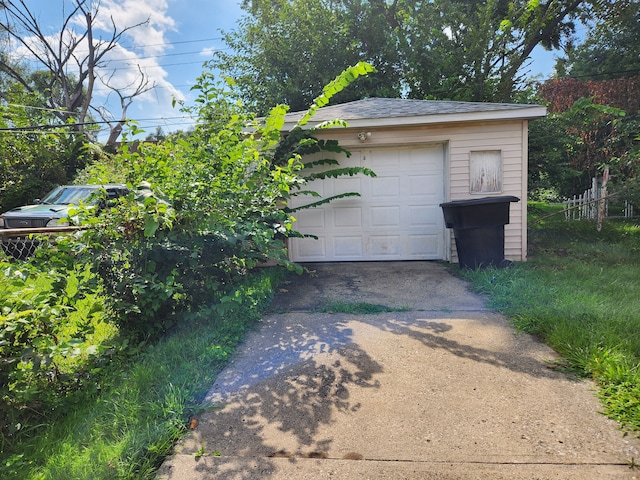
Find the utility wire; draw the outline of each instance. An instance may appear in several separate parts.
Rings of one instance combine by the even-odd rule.
[[[218,41],[223,40],[223,37],[212,37],[214,38],[209,38],[192,40],[188,40],[172,42],[163,43],[155,44],[137,45],[132,47],[125,47],[128,48],[133,49],[150,47],[165,46],[169,46],[181,44],[194,43],[198,43],[212,41]]]
[[[100,121],[95,121],[91,122],[79,122],[75,123],[55,124],[36,125],[25,127],[10,127],[0,128],[0,132],[19,132],[44,130],[59,129],[59,128],[74,127],[92,125],[114,123],[115,122]],[[115,123],[120,123],[116,120]]]
[[[177,56],[183,56],[201,54],[204,52],[200,50],[198,51],[181,52],[173,53],[169,53],[154,55],[143,56],[134,58],[106,58],[105,62],[109,63],[114,62],[129,62],[137,60],[148,59],[154,59],[166,57]],[[133,50],[143,48],[147,46],[156,46],[156,45],[144,45],[136,47],[122,47],[129,50]],[[227,47],[223,48],[212,48],[209,50],[216,52],[230,49]],[[176,43],[180,43],[197,42],[200,40],[193,40],[195,41],[175,42]],[[171,45],[171,42],[167,44],[157,44],[157,46],[168,45]],[[216,40],[220,40],[221,38],[217,39],[210,39],[202,40],[200,41]]]
[[[121,120],[115,120],[111,121],[103,121],[81,122],[61,124],[50,124],[34,125],[22,127],[8,127],[0,128],[0,132],[28,132],[43,131],[55,129],[60,129],[72,127],[117,123],[121,123]],[[161,117],[159,118],[135,119],[125,119],[124,123],[132,121],[141,122],[159,122],[152,125],[181,125],[187,123],[197,123],[197,121],[190,117]],[[179,122],[168,122],[164,120],[183,120]]]
[[[201,49],[200,51],[196,51],[175,53],[160,54],[158,55],[144,56],[136,57],[135,59],[129,58],[123,58],[107,59],[104,61],[108,63],[117,62],[129,62],[133,60],[153,59],[158,58],[165,57],[201,54],[203,53]],[[219,51],[223,49],[216,48],[215,49],[211,49],[211,51]]]
[[[10,103],[8,106],[19,108],[32,109],[50,112],[54,112],[71,113],[67,110],[63,110],[40,107]],[[193,117],[186,115],[179,115],[179,116],[147,118],[135,119],[137,121],[145,121],[170,120],[175,120],[190,119]],[[72,124],[60,124],[60,126],[70,125]],[[120,120],[112,120],[112,122],[117,122]]]
[[[109,124],[114,123],[121,123],[121,120],[115,120],[111,121],[102,121],[80,122],[60,124],[49,124],[33,125],[21,127],[8,127],[0,128],[0,133],[38,133],[56,129],[60,129],[84,126]],[[192,117],[186,116],[176,116],[174,117],[142,118],[140,119],[125,119],[124,124],[131,121],[142,122],[158,122],[138,128],[146,128],[160,126],[194,124],[198,121]],[[181,120],[179,121],[171,122],[168,120]]]

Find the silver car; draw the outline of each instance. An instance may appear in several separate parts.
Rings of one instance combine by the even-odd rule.
[[[57,187],[41,199],[34,200],[34,204],[14,208],[0,215],[0,229],[39,229],[64,226],[70,225],[69,212],[71,207],[81,205],[100,210],[116,199],[129,193],[129,189],[125,185],[115,184],[105,185],[67,185]],[[3,251],[15,257],[25,257],[32,253],[35,242],[26,237],[21,232],[16,236],[0,236]]]

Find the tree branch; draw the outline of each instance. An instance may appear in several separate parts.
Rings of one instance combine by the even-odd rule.
[[[149,86],[149,80],[138,65],[140,75],[138,83],[133,92],[128,94],[122,93],[134,85],[131,83],[123,88],[115,88],[109,85],[110,80],[113,78],[114,72],[106,80],[100,79],[103,84],[117,94],[120,100],[121,110],[120,120],[114,121],[108,117],[108,112],[104,109],[94,109],[109,126],[110,132],[106,145],[114,145],[122,131],[127,120],[127,112],[128,108],[132,103],[134,98],[155,88],[155,83]]]
[[[66,122],[72,116],[76,116],[77,124],[83,124],[94,100],[95,81],[99,70],[103,68],[103,61],[108,52],[117,47],[124,34],[135,28],[147,24],[149,20],[119,29],[111,17],[112,30],[106,40],[96,39],[94,35],[95,20],[101,5],[100,0],[93,2],[89,0],[73,0],[73,7],[69,13],[64,15],[60,32],[54,37],[45,35],[36,17],[25,0],[4,0],[1,4],[4,8],[4,20],[0,25],[10,38],[26,50],[40,65],[49,77],[39,77],[41,93],[46,95],[45,103],[61,121]],[[0,70],[31,92],[38,91],[38,85],[34,85],[31,72],[23,73],[1,61]],[[122,98],[130,99],[121,104],[125,111],[135,96],[142,94],[148,86],[148,81],[141,71],[140,84],[133,95],[127,95],[109,86]],[[73,27],[73,23],[80,15],[84,20],[84,29],[79,32]],[[76,71],[75,77],[70,75],[72,65]],[[80,131],[85,127],[79,125]]]

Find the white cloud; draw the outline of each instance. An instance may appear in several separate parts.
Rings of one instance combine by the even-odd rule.
[[[205,47],[207,48],[203,48],[200,53],[201,56],[206,58],[210,58],[214,55],[213,54],[218,50],[213,47]]]
[[[106,39],[111,38],[114,23],[119,31],[126,30],[120,40],[120,44],[105,56],[106,61],[99,77],[112,88],[118,89],[127,94],[131,94],[140,85],[142,73],[149,86],[156,87],[136,97],[128,112],[128,116],[135,112],[144,114],[145,118],[160,118],[176,114],[171,105],[173,97],[182,101],[185,95],[168,81],[168,72],[159,65],[159,58],[172,48],[166,38],[167,31],[175,31],[175,20],[168,15],[168,4],[166,0],[102,0],[94,24],[96,31]],[[96,87],[96,104],[101,103],[116,118],[121,117],[120,101],[117,94],[103,84]],[[80,18],[76,23],[85,21]]]
[[[113,23],[120,29],[137,26],[127,31],[124,38],[130,40],[136,48],[141,49],[145,55],[157,55],[163,53],[167,48],[165,34],[176,28],[174,19],[168,15],[168,4],[166,0],[103,0],[100,6],[96,20],[96,26],[106,32],[112,31]]]
[[[137,97],[127,111],[130,118],[158,119],[182,115],[172,107],[172,99],[185,100],[185,94],[169,81],[169,73],[160,63],[167,63],[165,55],[173,49],[167,36],[177,31],[176,22],[169,13],[169,2],[165,0],[102,0],[87,3],[100,6],[94,19],[94,39],[107,41],[111,39],[115,28],[119,32],[131,27],[122,34],[118,45],[105,56],[98,76],[113,88],[122,89],[126,94],[134,91],[140,84],[140,71],[148,79],[149,85],[156,85],[153,89]],[[62,0],[58,2],[44,2],[32,11],[38,19],[48,18],[44,28],[52,45],[58,45],[63,18],[71,11],[72,0]],[[113,118],[120,118],[121,109],[119,96],[98,80],[95,87],[93,106],[111,111]],[[82,35],[86,30],[86,19],[79,13],[69,25],[69,35]],[[13,54],[28,61],[35,68],[40,68],[25,47],[16,47]],[[87,42],[76,51],[79,56],[87,55]],[[214,48],[203,50],[202,54],[210,58]],[[72,62],[68,73],[77,75]],[[167,131],[185,126],[180,125],[166,128]],[[52,25],[53,19],[60,19],[57,25]]]

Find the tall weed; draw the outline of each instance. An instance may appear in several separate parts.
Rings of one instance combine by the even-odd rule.
[[[0,444],[8,449],[24,434],[30,435],[34,426],[51,421],[62,406],[66,408],[75,401],[80,401],[76,394],[81,391],[87,394],[100,388],[100,372],[102,364],[109,360],[112,352],[111,343],[117,334],[117,329],[110,325],[104,310],[104,295],[87,265],[79,264],[72,268],[61,270],[53,264],[40,261],[28,263],[0,262],[0,302],[2,306],[0,317]]]
[[[85,400],[84,405],[75,405],[62,422],[48,424],[38,437],[24,440],[20,450],[30,455],[16,454],[0,467],[1,478],[35,478],[87,480],[115,478],[124,479],[152,479],[157,468],[180,436],[187,430],[189,418],[199,411],[201,402],[216,376],[232,357],[232,353],[247,331],[251,329],[269,302],[276,285],[283,275],[283,269],[264,269],[247,277],[241,285],[228,292],[228,300],[223,308],[215,304],[205,305],[185,316],[172,333],[129,359],[131,367],[114,374],[99,396]]]

